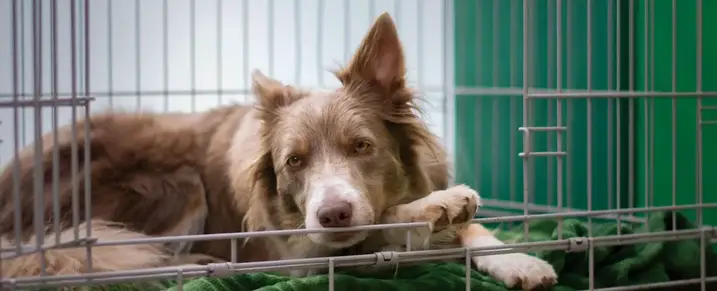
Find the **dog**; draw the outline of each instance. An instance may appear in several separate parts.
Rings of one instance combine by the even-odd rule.
[[[73,240],[73,206],[82,213],[91,206],[92,218],[80,217],[81,236],[89,226],[95,239],[107,241],[167,236],[296,229],[319,229],[405,222],[429,222],[431,229],[410,234],[418,249],[456,247],[503,246],[490,230],[471,221],[480,205],[479,193],[464,185],[449,187],[449,165],[446,152],[422,120],[415,102],[416,94],[406,85],[404,53],[392,18],[386,12],[377,18],[348,64],[334,72],[343,87],[334,91],[311,90],[283,84],[255,70],[252,75],[252,91],[257,100],[254,106],[232,105],[198,113],[105,112],[43,136],[41,162],[34,164],[34,147],[25,148],[0,175],[0,233],[5,247],[12,245],[17,230],[25,243],[34,243],[33,190],[44,196],[45,240],[54,243],[53,184],[59,193],[61,241]],[[238,244],[238,262],[331,256],[342,253],[403,249],[408,230],[392,229],[368,232],[330,232],[250,239]],[[112,271],[190,263],[206,260],[230,261],[232,247],[228,240],[158,245],[118,245],[93,248],[92,271]],[[471,257],[475,267],[512,287],[519,286],[526,290],[554,285],[558,277],[549,263],[525,253]],[[47,274],[75,274],[89,271],[84,248],[52,249],[45,251]],[[5,278],[40,275],[39,253],[2,260],[2,273]],[[36,167],[42,166],[43,189],[34,189]],[[84,198],[86,181],[91,186],[91,205],[81,198],[73,202],[73,193]],[[12,197],[21,192],[21,214],[15,213]],[[307,276],[316,271],[292,271],[290,275]],[[92,155],[83,155],[88,146]]]

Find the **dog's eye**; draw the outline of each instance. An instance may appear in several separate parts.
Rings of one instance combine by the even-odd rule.
[[[293,168],[296,168],[302,165],[302,160],[299,158],[295,156],[294,156],[287,158],[287,165]]]
[[[355,145],[354,152],[355,154],[359,154],[367,152],[371,147],[371,145],[369,142],[363,141],[358,141]]]

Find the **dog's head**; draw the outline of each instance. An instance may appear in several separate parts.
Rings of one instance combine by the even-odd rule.
[[[419,179],[414,179],[419,167],[416,144],[433,146],[433,137],[414,111],[413,92],[406,87],[404,56],[394,23],[387,14],[383,14],[375,22],[348,65],[335,73],[344,86],[338,91],[321,91],[301,90],[281,83],[255,71],[253,75],[253,89],[257,100],[259,117],[262,121],[263,154],[255,164],[256,182],[252,210],[264,211],[263,215],[250,215],[249,219],[263,219],[269,222],[248,221],[251,226],[267,222],[271,228],[288,229],[304,227],[310,229],[359,226],[377,223],[382,212],[410,195],[409,188],[422,188],[428,180],[421,171]],[[352,246],[366,238],[366,232],[320,233],[307,235],[313,243],[333,249]]]

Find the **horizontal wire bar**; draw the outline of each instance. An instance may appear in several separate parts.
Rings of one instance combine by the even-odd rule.
[[[548,98],[587,98],[591,97],[606,98],[627,98],[652,97],[717,97],[717,92],[713,91],[701,92],[665,92],[643,91],[627,91],[605,90],[565,90],[557,91],[553,89],[541,88],[533,88],[528,91],[527,97],[539,99]],[[457,87],[455,91],[456,95],[508,95],[523,96],[522,88],[512,88],[508,87],[498,88],[489,88],[491,87],[477,88]]]
[[[531,152],[527,153],[523,152],[521,152],[517,155],[520,157],[552,157],[563,156],[567,156],[567,152]]]
[[[677,97],[689,98],[704,97],[717,97],[717,92],[676,92],[678,93],[670,92],[629,92],[613,91],[597,92],[593,91],[575,92],[566,92],[541,92],[529,93],[527,97],[534,98],[539,98],[543,99],[548,98],[627,98],[650,97],[670,98]]]
[[[30,245],[23,245],[21,254],[17,254],[15,247],[2,248],[3,255],[1,259],[8,259],[27,254],[53,249],[76,248],[78,243],[88,244],[94,247],[141,244],[154,244],[184,241],[200,241],[257,237],[279,236],[352,231],[378,230],[402,228],[409,228],[428,227],[428,222],[416,222],[412,223],[381,224],[344,228],[310,229],[278,230],[251,232],[174,236],[153,237],[122,240],[113,240],[103,241],[89,237],[86,241],[66,243],[58,245],[45,245],[40,248]],[[474,223],[494,223],[528,221],[542,219],[550,219],[592,217],[613,219],[619,214],[688,210],[710,208],[717,208],[717,203],[682,205],[644,208],[629,208],[605,210],[580,211],[572,209],[557,209],[546,207],[541,208],[536,205],[530,205],[533,209],[537,208],[542,212],[555,212],[542,214],[518,215],[472,219]],[[506,202],[487,199],[482,199],[483,206],[495,206],[518,209],[523,209],[523,203]],[[620,217],[626,221],[630,221],[630,217]],[[633,220],[633,222],[643,222],[645,221]]]
[[[3,279],[0,283],[21,288],[49,287],[54,286],[92,284],[105,284],[105,280],[115,278],[132,276],[132,279],[144,279],[149,280],[170,279],[181,272],[185,277],[212,276],[217,276],[221,277],[239,273],[264,272],[284,268],[324,268],[328,266],[329,260],[333,260],[336,267],[377,265],[379,254],[365,254],[348,256],[312,258],[287,260],[240,263],[228,263],[210,264],[203,266],[166,267],[158,268],[108,272],[100,272],[88,274],[16,278],[12,279]],[[617,244],[627,245],[627,244],[655,242],[669,240],[683,240],[699,238],[703,236],[709,237],[717,235],[715,228],[705,228],[662,232],[656,233],[645,233],[586,238],[594,247],[607,246]],[[570,250],[570,238],[556,241],[532,242],[483,247],[467,248],[472,256],[484,256],[509,253],[518,251],[527,252],[546,250]],[[419,262],[433,261],[439,259],[459,259],[465,256],[466,248],[447,249],[400,252],[391,252],[397,258],[396,263]]]
[[[562,131],[566,131],[568,127],[562,126],[556,126],[536,127],[533,126],[529,127],[519,127],[518,129],[519,131],[528,132],[545,132]]]
[[[653,207],[643,208],[627,208],[604,210],[600,210],[582,211],[573,209],[544,207],[540,212],[556,212],[554,213],[519,215],[507,216],[492,218],[477,218],[472,220],[473,223],[490,223],[511,222],[526,221],[543,219],[578,218],[583,217],[604,218],[615,219],[619,213],[624,221],[630,218],[622,216],[622,214],[675,211],[711,208],[717,208],[717,203],[705,203],[703,204],[695,204]],[[524,203],[520,202],[508,202],[489,199],[481,199],[481,203],[484,208],[486,206],[511,207],[518,210],[524,210]],[[531,205],[536,208],[537,205]],[[614,217],[609,215],[615,215]]]
[[[163,97],[167,95],[171,96],[176,95],[186,95],[188,96],[194,94],[198,96],[203,95],[249,95],[253,93],[248,89],[224,89],[220,90],[174,90],[166,91],[162,90],[132,91],[105,91],[91,92],[93,96],[100,97],[136,97],[139,93],[143,97]],[[417,87],[413,87],[419,92],[423,92],[442,93],[444,89],[442,87],[432,86]],[[14,95],[10,93],[5,92],[0,94],[0,98],[11,98],[15,96],[26,98],[31,98],[36,95],[26,93]],[[320,90],[328,90],[333,91],[341,87],[319,87],[313,89]],[[57,97],[66,97],[71,96],[71,92],[58,92]],[[50,97],[55,95],[47,94],[39,95],[41,96]]]
[[[86,243],[94,247],[125,245],[146,244],[162,244],[176,242],[189,242],[215,240],[230,239],[239,239],[257,237],[288,236],[291,235],[302,235],[318,233],[329,233],[355,231],[364,231],[392,229],[429,227],[429,222],[414,222],[410,223],[378,224],[343,228],[300,229],[259,231],[253,232],[220,233],[196,235],[162,236],[121,240],[111,240],[103,241],[89,237]],[[23,245],[23,249],[30,250],[22,254],[26,254],[54,249],[75,248],[77,244],[69,243],[57,244],[45,245],[40,248],[30,245]],[[1,252],[6,253],[16,250],[16,247],[10,248],[3,248]],[[9,256],[5,254],[1,259],[8,259],[19,256],[17,255]]]
[[[47,99],[23,100],[0,101],[0,109],[5,107],[10,108],[25,107],[48,106],[54,107],[61,106],[85,106],[95,99],[94,97],[79,97],[75,98],[69,98]]]
[[[700,124],[703,125],[713,125],[717,124],[717,121],[701,121]]]

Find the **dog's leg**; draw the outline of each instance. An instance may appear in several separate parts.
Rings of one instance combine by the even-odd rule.
[[[433,245],[455,245],[457,231],[467,226],[475,215],[480,203],[480,198],[477,192],[464,185],[460,185],[444,190],[434,192],[425,197],[406,204],[398,205],[388,209],[382,217],[382,223],[428,222],[430,225],[429,229],[424,227],[412,229],[391,229],[383,231],[384,236],[389,244],[396,245],[404,245],[409,234],[413,249],[423,249]]]
[[[477,192],[464,185],[460,185],[444,190],[434,192],[423,198],[409,203],[396,206],[388,210],[383,219],[382,223],[428,222],[433,226],[429,229],[418,229],[411,232],[412,248],[417,249],[460,247],[483,247],[505,245],[488,230],[481,225],[470,223],[480,204],[480,198]],[[532,290],[538,287],[555,285],[558,277],[551,265],[541,259],[522,253],[512,253],[499,255],[483,256],[476,256],[471,259],[478,270],[486,272],[510,288],[520,286],[525,290]],[[404,245],[408,235],[406,230],[400,229],[384,230],[384,237],[390,245]]]
[[[510,288],[515,286],[519,286],[524,290],[532,290],[542,287],[549,287],[557,284],[557,275],[551,265],[539,258],[522,253],[509,253],[505,254],[480,256],[473,256],[472,260],[478,270],[488,273],[495,278],[503,282]],[[505,245],[504,243],[495,237],[492,232],[479,224],[471,224],[467,227],[459,231],[458,235],[461,245],[465,247],[493,247]]]

